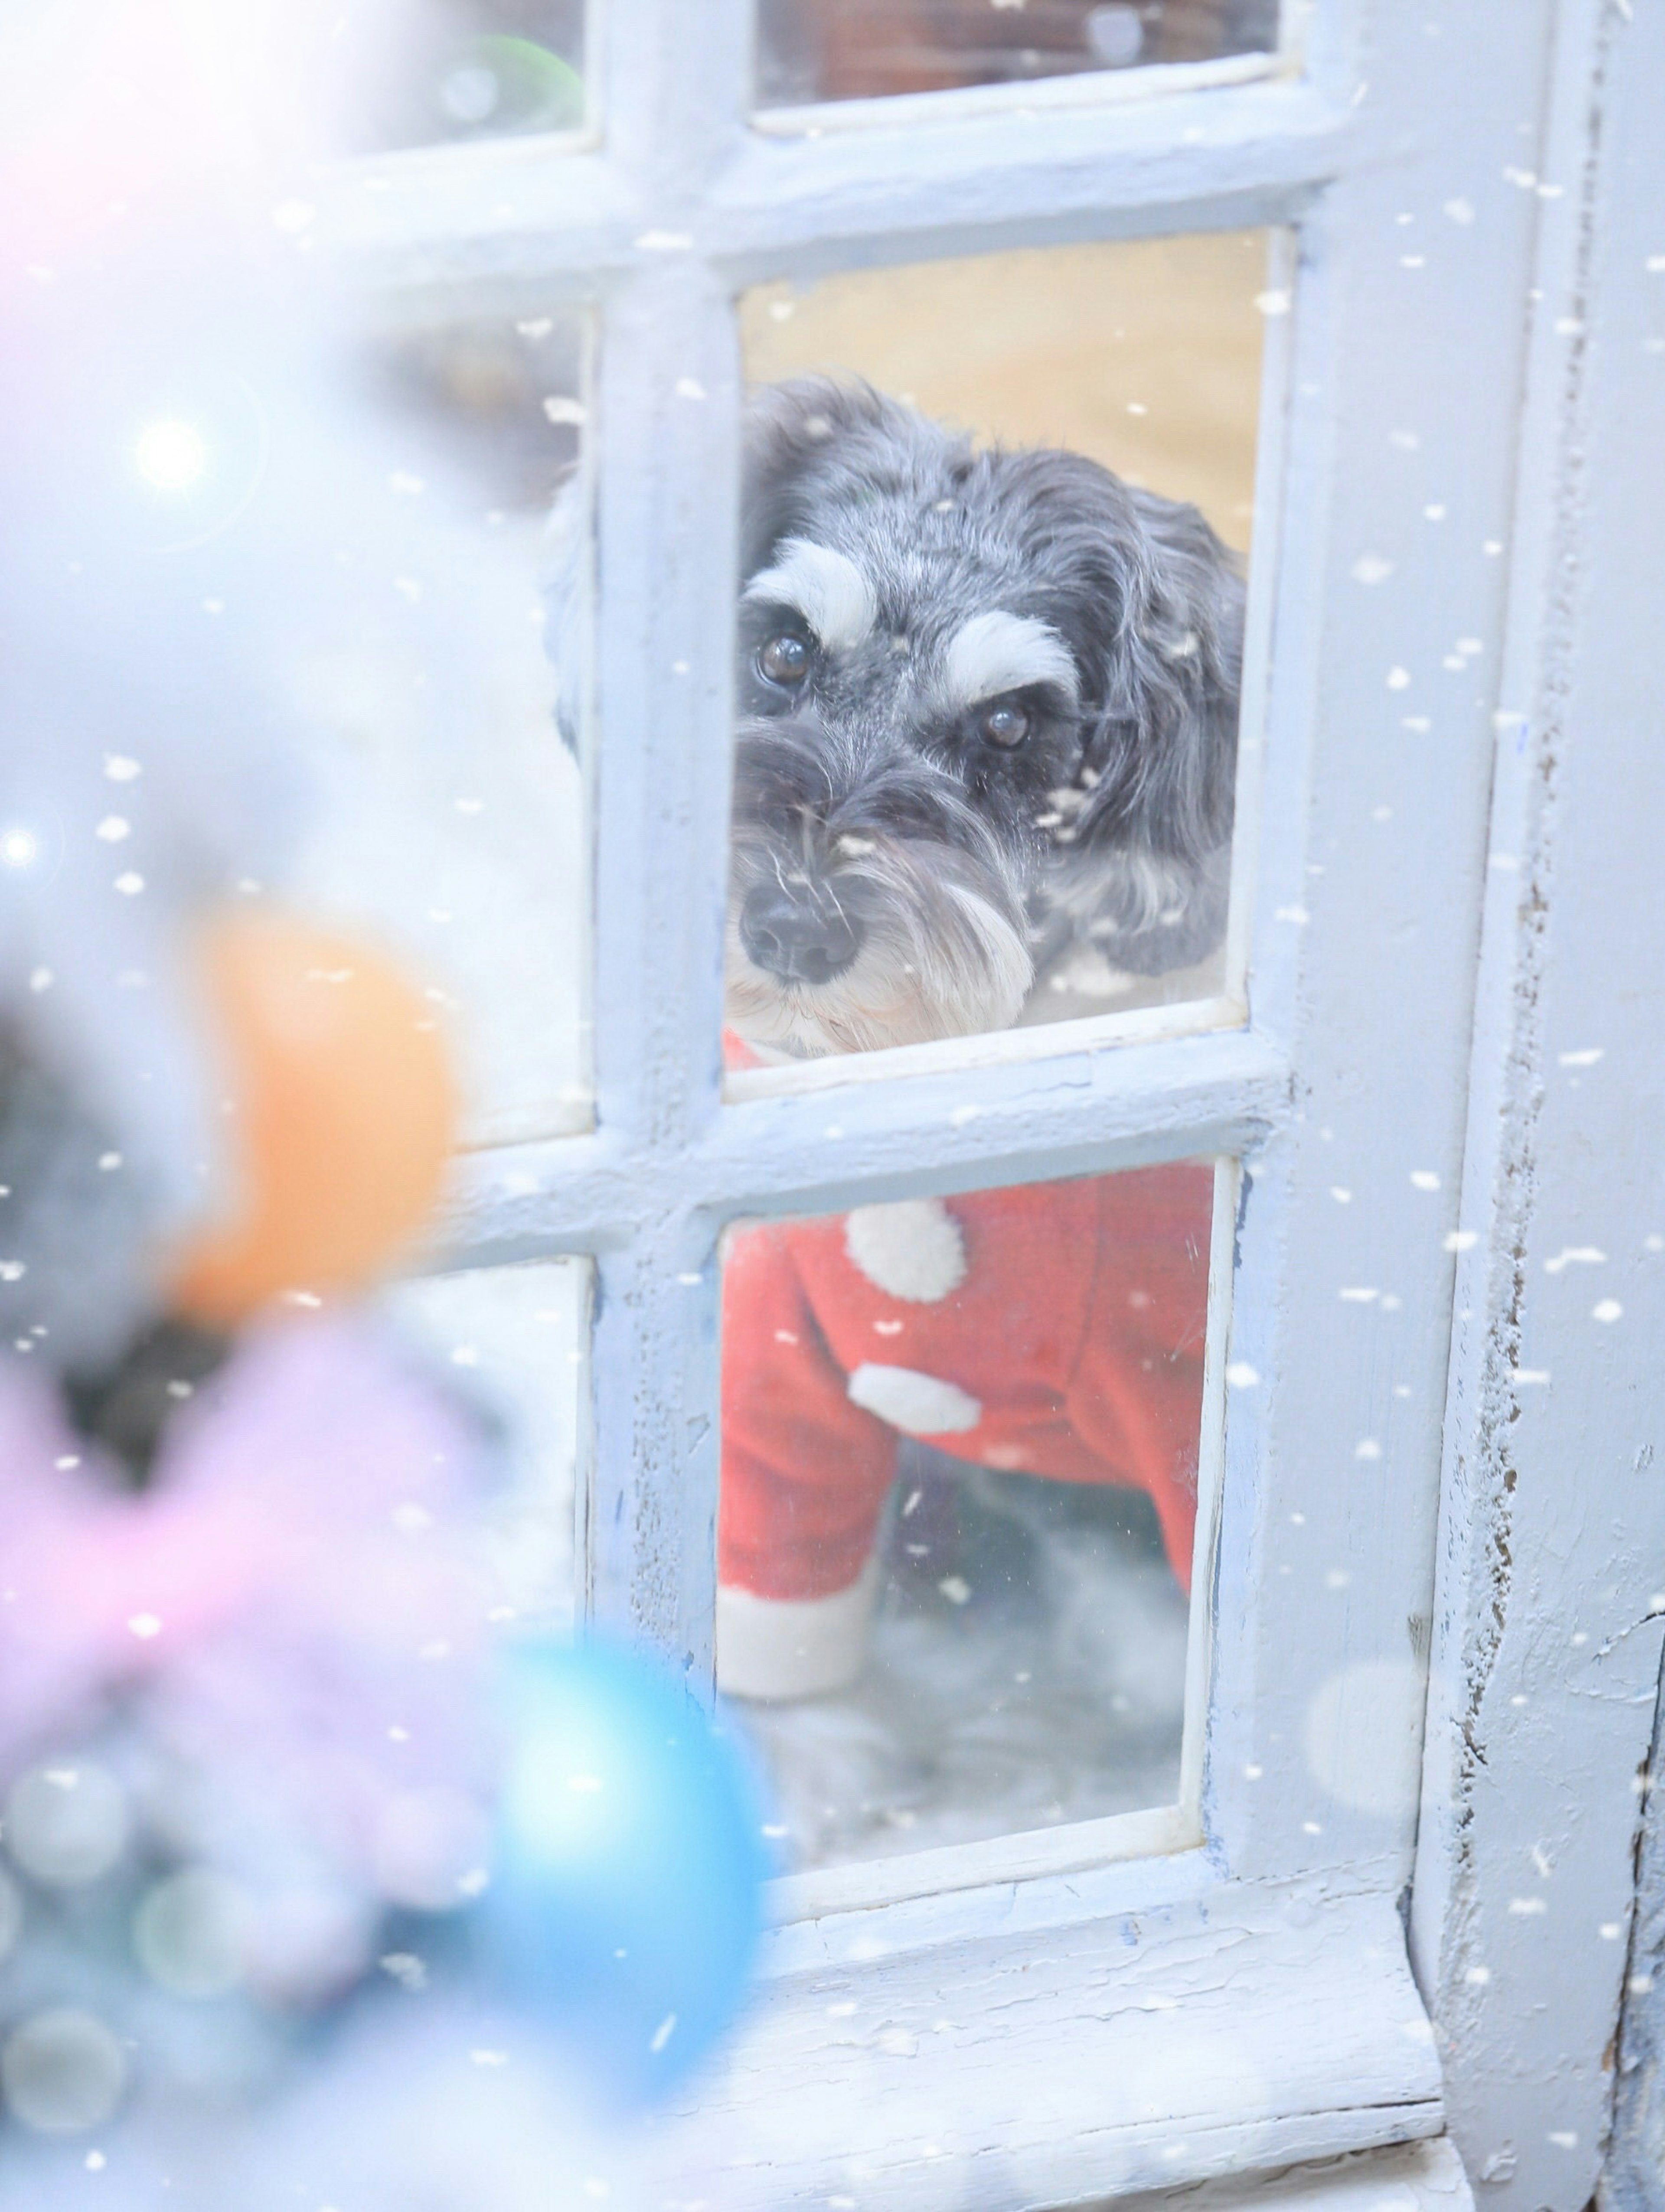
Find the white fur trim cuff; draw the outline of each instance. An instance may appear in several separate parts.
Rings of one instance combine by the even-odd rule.
[[[716,1615],[717,1685],[724,1694],[760,1700],[786,1700],[826,1693],[848,1686],[858,1676],[865,1659],[878,1584],[877,1558],[869,1558],[854,1584],[819,1600],[767,1599],[733,1584],[718,1587]]]

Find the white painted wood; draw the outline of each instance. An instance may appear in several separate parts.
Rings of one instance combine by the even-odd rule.
[[[768,1884],[770,1914],[778,1923],[818,1921],[829,1914],[861,1911],[924,1899],[939,1900],[954,1892],[982,1893],[1048,1877],[1107,1868],[1119,1862],[1153,1862],[1197,1850],[1202,1841],[1196,1810],[1174,1805],[1107,1816],[1046,1830],[1022,1832],[782,1876]]]
[[[1228,1350],[1235,1285],[1237,1231],[1241,1215],[1245,1175],[1239,1159],[1222,1157],[1215,1161],[1206,1327],[1197,1480],[1197,1509],[1190,1584],[1193,1595],[1188,1617],[1185,1706],[1178,1809],[1180,1818],[1204,1838],[1210,1832],[1204,1811],[1211,1750],[1210,1718],[1216,1686],[1215,1589],[1217,1586],[1224,1475]]]
[[[851,1085],[951,1071],[957,1075],[967,1071],[1054,1057],[1062,1041],[1056,1029],[1020,1027],[975,1036],[731,1071],[725,1077],[724,1095],[729,1101],[842,1092]],[[1246,996],[1241,990],[1235,994],[1089,1016],[1070,1022],[1067,1049],[1083,1052],[1151,1043],[1213,1030],[1241,1028],[1248,1018]]]
[[[1260,879],[1261,811],[1266,793],[1266,736],[1268,726],[1275,605],[1280,573],[1284,477],[1293,380],[1293,305],[1300,259],[1299,233],[1286,226],[1271,234],[1266,303],[1286,310],[1266,314],[1257,437],[1252,543],[1256,549],[1247,580],[1235,809],[1234,857],[1229,891],[1223,986],[1233,1001],[1247,1002],[1247,981],[1253,950],[1256,898]]]
[[[1170,1899],[1131,1912],[1028,1926],[890,1954],[871,1914],[864,1937],[819,1965],[805,1961],[803,1936],[795,1936],[740,2041],[721,2069],[693,2087],[664,2148],[676,2195],[763,2211],[844,2197],[906,2212],[1022,2212],[1294,2161],[1438,2131],[1438,2069],[1390,1899],[1314,1884]]]
[[[1665,2100],[1661,2097],[1662,2062],[1665,2059],[1665,1795],[1657,1785],[1665,1767],[1665,1711],[1656,1699],[1645,1783],[1638,1800],[1641,1819],[1621,2018],[1616,2048],[1613,2106],[1596,2197],[1599,2212],[1656,2212],[1665,2192]]]
[[[1440,2137],[1267,2172],[1256,2172],[1208,2183],[1192,2190],[1156,2192],[1122,2200],[1129,2212],[1473,2212],[1473,2195],[1458,2154],[1449,2137]]]
[[[1368,141],[1355,112],[1304,82],[1272,80],[1101,108],[1026,109],[943,120],[927,130],[888,129],[790,142],[750,134],[717,179],[711,213],[710,247],[741,281],[782,272],[940,256],[942,252],[1277,222],[1309,202],[1315,189],[1363,155]]]
[[[1229,1371],[1244,1379],[1229,1393],[1205,1822],[1236,1871],[1272,1875],[1387,1854],[1396,1887],[1410,1875],[1453,1262],[1442,1243],[1454,1227],[1503,608],[1503,564],[1483,548],[1506,534],[1535,204],[1502,177],[1537,132],[1547,9],[1534,3],[1494,19],[1473,5],[1380,14],[1360,112],[1380,156],[1339,179],[1302,225],[1289,334],[1279,560],[1272,620],[1250,992],[1253,1030],[1289,1049],[1295,1089],[1282,1127],[1249,1162]],[[1439,119],[1440,98],[1463,103],[1462,128]]]
[[[732,621],[739,362],[729,303],[712,272],[686,256],[644,249],[636,270],[602,300],[594,386],[596,600],[593,766],[595,817],[595,1068],[598,1121],[624,1152],[675,1157],[717,1112],[723,894],[718,860],[726,845],[730,719],[728,655],[710,649]],[[715,1255],[710,1230],[674,1199],[627,1241],[610,1241],[597,1252],[591,1369],[593,1441],[583,1528],[586,1611],[660,1645],[702,1686],[711,1680],[717,1447]],[[735,1],[692,12],[674,0],[613,0],[604,34],[606,143],[650,195],[695,191],[745,100],[746,17]]]
[[[1665,1583],[1665,1494],[1655,1460],[1665,1418],[1665,1180],[1662,1176],[1659,1039],[1665,1028],[1658,827],[1665,805],[1656,636],[1665,575],[1656,456],[1665,449],[1665,155],[1658,129],[1665,30],[1658,9],[1566,7],[1554,67],[1556,102],[1540,172],[1542,237],[1509,640],[1497,734],[1492,851],[1461,1219],[1473,1247],[1461,1256],[1448,1418],[1434,1685],[1412,1924],[1418,1966],[1442,2036],[1455,2137],[1488,2203],[1577,2212],[1596,2184],[1612,2092],[1613,2045],[1629,1938],[1637,1778],[1652,1734]]]
[[[344,259],[357,282],[406,295],[509,289],[517,298],[586,295],[632,270],[686,254],[711,260],[735,284],[787,271],[1034,242],[1278,221],[1366,147],[1354,110],[1307,82],[1272,81],[1179,94],[1164,100],[1052,111],[1011,110],[948,118],[925,131],[891,128],[817,139],[767,137],[733,120],[702,134],[698,153],[672,156],[686,106],[644,87],[621,86],[638,103],[670,100],[662,146],[645,125],[650,156],[626,158],[628,139],[609,126],[606,151],[582,154],[559,142],[508,140],[492,147],[430,149],[353,165],[319,180],[319,245]],[[608,51],[650,56],[657,35],[636,21],[632,15],[612,24]],[[709,28],[720,52],[711,7],[681,11],[678,54]],[[711,62],[703,51],[688,63],[687,99]]]
[[[970,1073],[963,1070],[850,1085],[836,1093],[764,1097],[726,1108],[691,1136],[623,1136],[607,1126],[595,1136],[478,1152],[461,1164],[444,1237],[453,1264],[473,1264],[534,1249],[601,1250],[626,1240],[638,1224],[679,1206],[699,1209],[717,1231],[731,1218],[830,1211],[875,1199],[1101,1171],[1164,1159],[1240,1152],[1261,1141],[1285,1109],[1290,1081],[1287,1062],[1263,1040],[1242,1032],[1176,1040],[1129,1053],[1075,1050],[1067,1030],[1026,1032],[1051,1041],[1046,1058]]]

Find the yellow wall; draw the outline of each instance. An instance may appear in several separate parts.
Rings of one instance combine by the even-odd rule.
[[[1264,320],[1253,302],[1268,282],[1266,234],[1258,231],[1025,251],[834,276],[799,291],[788,283],[755,288],[741,302],[747,374],[760,382],[814,369],[852,371],[931,415],[1007,444],[1052,443],[1089,453],[1132,481],[1198,504],[1229,544],[1247,546]]]

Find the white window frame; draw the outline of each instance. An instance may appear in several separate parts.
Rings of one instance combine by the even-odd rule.
[[[1460,1259],[1450,1368],[1434,1648],[1410,1941],[1443,2059],[1449,2127],[1487,2212],[1582,2212],[1593,2196],[1611,2212],[1659,2200],[1657,2088],[1614,2107],[1623,2004],[1657,2036],[1662,1991],[1657,1876],[1642,1851],[1643,1784],[1656,1733],[1665,1614],[1665,1158],[1658,1106],[1665,1020],[1665,891],[1654,856],[1665,793],[1657,617],[1665,599],[1665,11],[1622,0],[1567,0],[1554,10],[1544,128],[1534,169],[1540,215],[1519,463],[1461,1212],[1470,1241]],[[1665,1812],[1656,1767],[1649,1818],[1656,1868]]]
[[[1293,0],[1281,57],[749,118],[751,0],[606,0],[586,54],[596,125],[585,138],[435,149],[363,163],[331,183],[320,235],[412,317],[584,304],[595,321],[587,458],[595,497],[594,1132],[477,1155],[452,1227],[455,1266],[588,1254],[596,1275],[582,1568],[587,1613],[654,1640],[710,1681],[718,1449],[719,1238],[732,1220],[1212,1155],[1245,1164],[1237,1231],[1209,1657],[1194,1729],[1203,1841],[1174,1851],[1113,1822],[782,1884],[759,2018],[674,2139],[680,2171],[712,2173],[724,2204],[1063,2205],[1401,2144],[1381,2167],[1430,2205],[1467,2188],[1448,2149],[1440,2063],[1404,1936],[1419,1805],[1414,1771],[1374,1811],[1322,1798],[1304,1756],[1306,1720],[1323,1685],[1350,1667],[1402,1668],[1406,1736],[1421,1729],[1457,1259],[1479,1188],[1467,1104],[1482,917],[1491,976],[1511,957],[1487,860],[1499,666],[1537,648],[1508,617],[1513,510],[1540,254],[1556,209],[1536,191],[1552,64],[1583,82],[1600,0]],[[1254,225],[1284,234],[1290,312],[1269,318],[1245,693],[1236,939],[1249,985],[1192,1027],[1080,1024],[739,1079],[725,1101],[719,1058],[741,374],[734,299],[752,282],[986,250]],[[1421,1956],[1438,1989],[1451,1911],[1419,1884]],[[1450,1649],[1467,1585],[1448,1565],[1435,1649]],[[1430,1770],[1430,1832],[1460,1819],[1461,1790]],[[1278,2186],[1306,2202],[1349,2192],[1346,2169]],[[1446,1559],[1467,1522],[1450,1477]]]

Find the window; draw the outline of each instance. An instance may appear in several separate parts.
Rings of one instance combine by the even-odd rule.
[[[1207,1607],[1188,1604],[1211,1573],[1217,1498],[1218,1345],[1237,1182],[1231,1163],[1180,1162],[1110,1176],[881,1203],[831,1217],[755,1224],[731,1231],[724,1253],[723,1461],[718,1514],[717,1677],[772,1776],[783,1841],[797,1869],[883,1860],[989,1837],[1068,1828],[1076,1850],[1090,1820],[1106,1852],[1196,1842]],[[888,1877],[918,1887],[919,1869],[903,1864]]]
[[[991,1050],[1012,1025],[1097,1018],[1101,1041],[1241,1019],[1241,933],[1229,942],[1237,659],[1253,492],[1269,239],[1253,230],[980,254],[750,289],[741,301],[744,369],[751,386],[782,385],[770,420],[794,469],[795,410],[813,437],[832,384],[863,380],[936,436],[934,496],[923,513],[872,502],[806,518],[884,583],[884,669],[864,673],[865,696],[892,696],[912,750],[979,782],[983,819],[1033,830],[1049,848],[1025,891],[1028,959],[1008,981],[1003,959],[972,947],[994,991],[951,969],[928,988],[874,986],[876,959],[928,976],[933,952],[894,926],[908,905],[884,818],[897,805],[873,779],[876,733],[850,729],[824,799],[825,762],[795,758],[794,716],[821,714],[869,643],[820,650],[793,684],[754,677],[775,630],[802,627],[792,558],[743,544],[733,858],[730,1022],[764,1060],[971,1033]],[[1103,555],[1104,570],[1081,576],[1088,605],[1127,594],[1127,626],[1163,655],[1175,696],[1158,701],[1148,672],[1123,664],[1117,630],[1083,629],[1070,644],[1069,688],[1088,683],[1089,700],[1056,696],[1046,637],[1035,668],[992,669],[988,679],[1006,686],[1004,741],[984,736],[959,693],[989,655],[989,606],[955,605],[948,565],[976,536],[981,596],[1037,606],[1042,552],[1013,562],[1002,537],[1022,513],[1027,448],[1064,455],[1037,483],[1036,518],[1080,531]],[[1169,773],[1139,793],[1125,729],[1107,708],[1078,769],[1072,750],[1095,688],[1150,716]],[[794,944],[808,921],[807,958],[846,951],[859,933],[845,991],[796,1000]],[[954,483],[955,437],[990,457],[991,506],[961,508]],[[997,909],[1010,889],[1003,870],[961,864],[961,888]],[[954,913],[926,898],[920,918],[938,957],[956,942]],[[802,851],[805,800],[824,815],[833,849],[822,860]],[[1050,616],[1078,623],[1066,568]],[[1150,566],[1114,573],[1122,539]],[[1114,473],[1131,495],[1126,514],[1094,465]],[[766,481],[747,496],[766,516]]]
[[[582,324],[574,313],[444,316],[399,330],[367,329],[346,351],[363,386],[362,416],[381,427],[390,538],[380,558],[398,549],[388,612],[379,624],[360,606],[321,625],[296,672],[302,699],[320,733],[311,769],[319,791],[296,888],[316,913],[366,927],[428,978],[460,1052],[466,1146],[498,1145],[588,1127],[591,1116],[587,960],[589,872],[582,763],[554,732],[555,674],[544,648],[541,579],[554,489],[581,465]],[[358,574],[378,556],[355,548]]]
[[[1144,5],[1094,5],[1086,0],[995,11],[961,0],[935,0],[903,7],[815,5],[814,0],[765,0],[759,13],[759,98],[763,109],[814,100],[840,101],[987,83],[998,84],[1270,51],[1277,43],[1277,8],[1266,0],[1148,0]]]
[[[474,1153],[454,1257],[476,1269],[580,1255],[592,1263],[589,1458],[579,1507],[581,1604],[712,1677],[723,1238],[733,1229],[1217,1161],[1213,1294],[1198,1450],[1219,1475],[1190,1678],[1188,1825],[1064,1819],[868,1858],[837,1852],[779,1882],[766,1996],[736,2059],[675,2136],[674,2164],[711,2202],[1069,2204],[1435,2136],[1445,2123],[1438,2053],[1408,1962],[1400,1905],[1412,1871],[1455,1267],[1474,1236],[1459,1209],[1526,322],[1539,210],[1534,151],[1549,46],[1503,2],[1370,13],[1345,0],[1286,5],[1277,43],[1263,9],[997,9],[970,36],[965,9],[835,11],[732,0],[614,0],[594,11],[582,43],[595,139],[522,137],[377,157],[335,180],[319,229],[396,323],[584,315],[595,612],[580,690],[594,799],[594,1127],[510,1131]],[[721,1051],[742,341],[761,352],[754,303],[959,258],[1271,230],[1236,802],[1235,936],[1242,992],[1215,1016],[1120,1034],[1047,1024],[722,1078]],[[1436,2153],[1389,2168],[1416,2188],[1463,2185]]]

